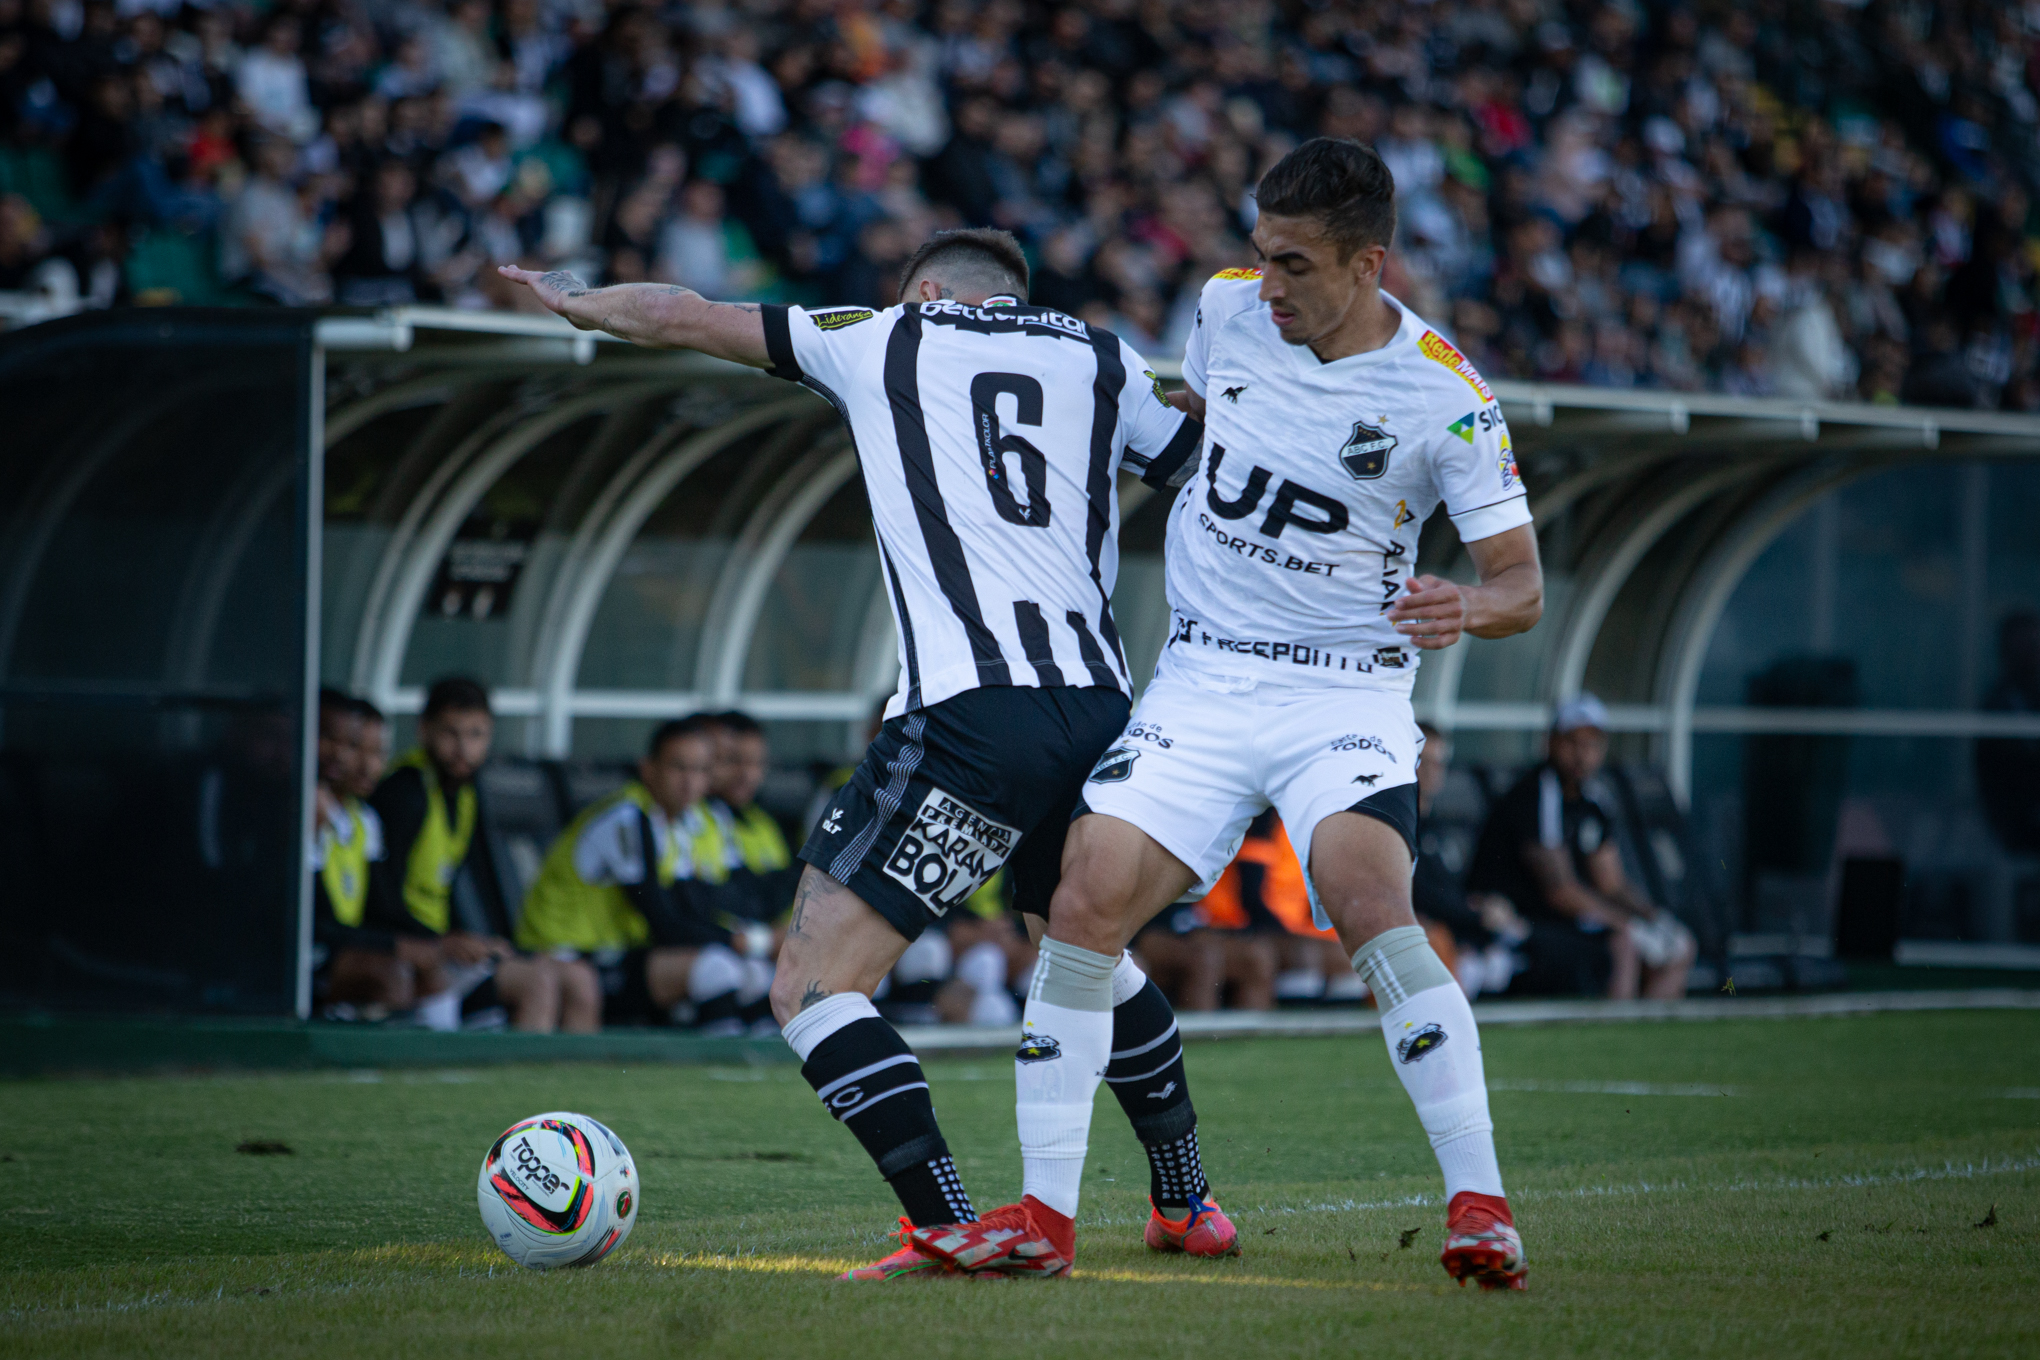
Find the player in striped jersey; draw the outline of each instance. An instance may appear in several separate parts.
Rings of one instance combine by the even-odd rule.
[[[1059,876],[1064,837],[1086,775],[1128,718],[1131,688],[1109,602],[1117,573],[1117,472],[1124,466],[1155,486],[1180,486],[1193,469],[1203,427],[1168,402],[1142,358],[1113,334],[1025,300],[1029,267],[1010,234],[979,229],[938,234],[905,267],[900,305],[883,310],[712,303],[685,289],[640,284],[588,290],[569,274],[502,270],[576,325],[657,347],[694,349],[767,370],[829,399],[849,425],[859,455],[900,644],[901,684],[877,738],[800,853],[805,864],[773,990],[774,1011],[824,1105],[858,1137],[902,1201],[905,1227],[944,1230],[975,1221],[913,1054],[868,999],[911,941],[1004,866],[1020,909],[1043,919]],[[1159,991],[1123,951],[1107,962],[1103,988],[1113,1051],[1100,1065],[1150,1156],[1154,1248],[1213,1255],[1234,1249],[1235,1236],[1205,1184],[1174,1017]],[[851,1278],[892,1279],[943,1273],[952,1267],[904,1240],[901,1249]],[[1035,1273],[1066,1273],[1070,1260],[1036,1255]]]

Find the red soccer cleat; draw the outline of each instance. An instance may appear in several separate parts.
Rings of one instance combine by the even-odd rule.
[[[918,1250],[965,1272],[996,1272],[1018,1278],[1050,1278],[1068,1275],[1074,1264],[1074,1222],[1028,1195],[1022,1202],[993,1210],[975,1223],[916,1228],[907,1239]]]
[[[911,1239],[914,1230],[909,1220],[901,1216],[897,1233],[902,1245],[900,1249],[871,1264],[851,1269],[838,1277],[839,1281],[872,1282],[889,1282],[904,1279],[929,1279],[955,1274],[954,1270],[947,1262],[927,1256],[916,1249]]]
[[[1448,1208],[1448,1239],[1440,1259],[1447,1273],[1463,1285],[1471,1278],[1484,1290],[1526,1290],[1526,1264],[1520,1237],[1514,1226],[1506,1198],[1463,1191],[1453,1197]]]
[[[1237,1230],[1214,1200],[1200,1200],[1193,1197],[1188,1201],[1188,1213],[1180,1221],[1167,1218],[1154,1206],[1144,1234],[1146,1244],[1151,1250],[1164,1253],[1182,1253],[1200,1257],[1236,1256],[1240,1253]]]

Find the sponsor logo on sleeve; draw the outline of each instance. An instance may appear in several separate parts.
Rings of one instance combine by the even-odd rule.
[[[843,308],[809,313],[810,319],[817,328],[824,331],[833,331],[873,319],[875,313],[868,309]]]
[[[1469,412],[1446,427],[1449,433],[1453,434],[1469,445],[1473,443],[1478,425],[1476,412]]]
[[[1152,394],[1158,403],[1165,407],[1169,406],[1169,401],[1158,376],[1152,369],[1143,371],[1150,382]]]
[[[1434,332],[1427,330],[1418,342],[1419,351],[1426,357],[1454,371],[1475,390],[1485,404],[1496,400],[1491,389],[1462,353]]]
[[[1262,277],[1262,270],[1258,267],[1235,267],[1219,271],[1212,276],[1214,281],[1221,280],[1234,280],[1257,279]]]
[[[1504,427],[1500,437],[1500,452],[1497,464],[1504,490],[1511,489],[1520,483],[1520,472],[1513,452],[1509,435]]]
[[[931,788],[914,815],[912,823],[884,864],[884,872],[916,895],[938,917],[969,897],[1004,864],[1019,841],[1019,830],[996,822],[940,788]]]

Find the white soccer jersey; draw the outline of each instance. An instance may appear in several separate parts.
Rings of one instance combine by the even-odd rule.
[[[1131,690],[1109,601],[1118,568],[1116,474],[1123,461],[1155,485],[1176,485],[1193,470],[1201,425],[1169,405],[1140,355],[1112,334],[1048,309],[996,298],[978,306],[943,300],[888,309],[764,307],[772,375],[803,383],[832,401],[849,425],[859,456],[897,625],[903,683],[885,713],[895,717],[979,686],[1103,686]]]
[[[1207,282],[1183,366],[1186,383],[1206,399],[1206,448],[1200,473],[1185,484],[1173,508],[1166,544],[1166,580],[1174,619],[1164,662],[1266,681],[1361,684],[1409,689],[1420,656],[1384,617],[1414,569],[1419,531],[1442,500],[1463,541],[1478,541],[1531,521],[1503,415],[1490,388],[1459,352],[1398,301],[1402,324],[1386,347],[1323,364],[1308,347],[1285,343],[1258,295],[1259,270],[1227,270]]]

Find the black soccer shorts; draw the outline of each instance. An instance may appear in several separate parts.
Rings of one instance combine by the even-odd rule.
[[[1084,782],[1104,749],[1123,731],[1131,705],[1125,693],[1107,688],[986,687],[886,721],[849,782],[838,792],[800,852],[800,858],[854,891],[911,942],[932,922],[947,916],[1003,866],[1009,873],[1017,909],[1045,917],[1059,877],[1064,840]]]

